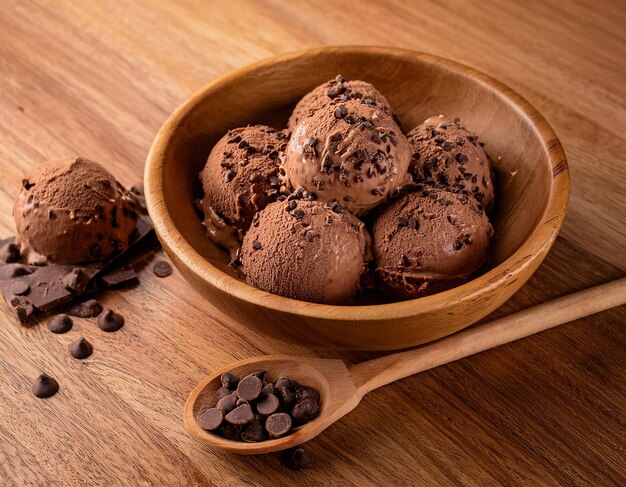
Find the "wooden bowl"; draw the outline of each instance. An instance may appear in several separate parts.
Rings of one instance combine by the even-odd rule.
[[[569,193],[569,172],[563,149],[549,124],[531,105],[505,85],[474,69],[434,56],[401,49],[370,47],[333,47],[308,50],[274,57],[232,72],[208,84],[173,113],[160,129],[147,159],[145,175],[147,205],[163,247],[188,282],[212,304],[245,326],[282,340],[322,348],[364,350],[392,350],[418,345],[458,331],[489,314],[520,288],[541,263],[555,239],[566,213]],[[427,297],[397,303],[362,306],[334,306],[309,303],[273,295],[250,286],[228,266],[228,255],[208,241],[193,201],[202,195],[198,176],[214,143],[230,129],[258,122],[283,128],[292,109],[303,94],[339,73],[350,79],[368,80],[387,97],[407,131],[431,115],[460,116],[464,124],[479,135],[495,164],[497,200],[491,217],[496,231],[490,265],[482,275],[456,288]]]

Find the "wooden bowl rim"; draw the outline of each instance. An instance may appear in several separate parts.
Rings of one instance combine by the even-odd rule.
[[[196,92],[168,117],[160,129],[152,145],[147,158],[144,177],[147,207],[160,240],[185,266],[206,282],[236,298],[261,307],[279,312],[290,311],[297,315],[328,320],[350,321],[391,320],[419,314],[427,314],[461,302],[473,301],[489,290],[496,288],[513,279],[534,261],[536,257],[545,254],[556,238],[567,211],[570,187],[569,170],[565,154],[556,134],[542,115],[526,100],[506,85],[479,71],[457,62],[433,55],[406,49],[377,46],[332,46],[304,50],[273,56],[231,71],[219,77]],[[262,291],[229,275],[213,265],[193,248],[177,228],[164,201],[163,184],[163,157],[171,143],[170,135],[187,115],[213,91],[242,77],[247,77],[264,67],[308,57],[337,53],[372,54],[414,58],[427,63],[436,64],[441,68],[473,79],[511,105],[532,127],[541,141],[550,161],[552,172],[548,202],[540,220],[533,232],[511,256],[492,269],[460,286],[429,296],[401,302],[371,305],[326,305],[297,300]]]

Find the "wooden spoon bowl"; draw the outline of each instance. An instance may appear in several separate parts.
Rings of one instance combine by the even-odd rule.
[[[338,360],[283,356],[265,356],[236,362],[214,372],[198,385],[190,395],[184,409],[184,423],[186,430],[195,437],[208,444],[231,452],[243,454],[261,454],[286,449],[303,443],[316,436],[330,424],[346,414],[357,406],[360,400],[347,368],[343,361]],[[275,380],[282,375],[286,375],[302,384],[316,389],[320,394],[320,409],[318,419],[294,429],[287,435],[281,438],[254,443],[229,440],[211,432],[203,430],[198,424],[196,419],[202,406],[217,404],[218,399],[217,391],[221,386],[220,377],[226,371],[242,377],[258,369],[266,370],[269,377]]]
[[[393,48],[359,47],[334,47],[310,50],[274,57],[232,72],[210,83],[190,98],[165,122],[154,142],[147,160],[145,175],[147,205],[162,245],[180,272],[203,297],[236,321],[257,331],[286,341],[323,348],[366,350],[390,350],[410,347],[440,338],[468,326],[490,313],[517,291],[539,266],[552,244],[565,217],[569,192],[568,166],[561,145],[547,122],[529,103],[505,85],[480,72],[451,61],[421,53]],[[356,306],[329,306],[285,298],[252,288],[229,264],[229,256],[207,239],[193,200],[202,196],[198,176],[214,143],[230,129],[258,122],[283,128],[297,100],[311,89],[340,73],[349,79],[364,79],[374,84],[388,99],[407,131],[431,115],[459,116],[465,125],[479,135],[494,163],[496,175],[496,204],[491,218],[496,230],[490,263],[481,275],[460,286],[432,296],[396,303]]]

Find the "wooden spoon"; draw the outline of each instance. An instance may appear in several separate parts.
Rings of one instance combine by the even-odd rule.
[[[269,356],[255,357],[230,364],[216,371],[199,384],[191,393],[184,407],[184,424],[188,433],[205,443],[238,454],[261,454],[290,448],[312,439],[357,406],[365,394],[377,388],[406,377],[453,361],[610,308],[626,303],[626,277],[615,281],[569,295],[458,333],[418,348],[385,356],[355,365],[347,365],[341,360],[283,356]],[[220,378],[221,374],[228,371],[238,375],[244,375],[260,369],[266,370],[273,379],[285,375],[305,385],[316,388],[320,393],[320,411],[318,417],[281,438],[254,443],[228,440],[204,430],[195,421],[201,406],[214,405],[217,401],[217,389],[221,387]]]

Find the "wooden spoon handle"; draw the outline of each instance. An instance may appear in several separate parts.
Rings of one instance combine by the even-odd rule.
[[[377,388],[403,378],[521,338],[626,303],[626,277],[557,299],[466,330],[418,348],[389,355],[355,365],[350,368],[352,378],[360,397]]]

